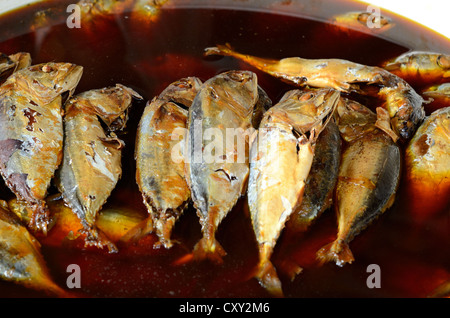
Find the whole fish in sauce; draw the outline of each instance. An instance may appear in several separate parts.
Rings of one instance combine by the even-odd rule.
[[[381,86],[376,95],[384,100],[384,107],[388,110],[394,132],[405,140],[410,140],[425,116],[423,105],[423,98],[403,79],[379,67],[364,65],[341,59],[307,59],[296,57],[284,58],[280,60],[266,59],[240,53],[235,51],[228,45],[219,45],[215,47],[207,48],[204,54],[209,55],[215,54],[234,57],[243,61],[254,67],[286,82],[297,86],[330,87],[337,89],[343,92],[352,92],[372,94],[373,90],[367,90],[361,89],[361,84]]]
[[[280,245],[281,251],[278,255],[277,259],[281,259],[278,266],[291,280],[303,270],[291,257],[291,251],[297,247],[302,236],[319,217],[327,210],[332,207],[334,190],[337,181],[340,162],[341,150],[341,139],[338,127],[333,118],[325,127],[318,137],[315,147],[313,160],[309,174],[306,180],[305,188],[301,204],[298,210],[293,212],[287,222],[284,231],[285,240],[286,244]]]
[[[338,127],[334,120],[330,120],[317,139],[312,166],[306,182],[306,186],[301,206],[299,210],[291,216],[286,226],[286,230],[301,233],[307,230],[312,223],[326,210],[331,207],[333,201],[332,196],[337,179],[340,161],[341,149],[341,140]]]
[[[186,162],[186,173],[191,192],[191,196],[202,226],[203,237],[196,245],[194,249],[194,259],[208,259],[218,262],[222,262],[222,258],[226,253],[215,237],[218,226],[234,206],[239,198],[245,194],[249,171],[248,150],[249,139],[254,130],[252,126],[255,107],[258,107],[259,91],[256,74],[248,71],[229,71],[215,76],[204,83],[189,110]]]
[[[133,97],[141,98],[136,92],[122,85],[92,90],[78,94],[69,100],[65,106],[64,128],[65,132],[63,161],[57,175],[57,186],[68,206],[75,212],[82,222],[87,236],[86,241],[87,246],[107,247],[110,252],[114,252],[118,250],[103,233],[96,228],[95,223],[97,215],[114,189],[122,174],[121,162],[124,143],[115,135],[114,131],[124,128],[127,121],[127,110],[132,105]],[[106,133],[101,125],[100,118],[108,128]]]
[[[0,279],[16,283],[28,288],[46,292],[49,296],[66,297],[70,294],[64,290],[55,283],[51,276],[48,268],[41,251],[41,247],[38,241],[28,230],[13,213],[9,211],[6,202],[0,200]]]
[[[450,55],[435,52],[417,51],[411,51],[405,53],[382,64],[383,68],[413,84],[419,81],[422,84],[434,84],[449,80],[450,76]]]
[[[430,113],[438,109],[446,107],[450,105],[450,83],[442,83],[444,84],[432,85],[422,90],[422,94],[425,98],[429,100],[426,106],[427,113]]]
[[[26,202],[34,211],[28,227],[34,231],[46,234],[50,217],[49,212],[44,200],[52,178],[61,161],[62,156],[63,138],[62,108],[63,98],[71,96],[79,81],[83,71],[83,67],[68,63],[45,63],[24,68],[12,74],[0,88],[0,171],[7,185],[18,198]]]
[[[346,142],[342,155],[338,178],[335,191],[334,206],[337,214],[338,232],[336,240],[328,244],[317,252],[317,257],[320,262],[334,261],[339,266],[352,262],[354,258],[349,246],[350,241],[384,212],[393,204],[400,178],[401,171],[401,153],[399,147],[390,136],[376,126],[377,115],[367,108],[356,102],[341,98],[336,114],[341,135]]]
[[[287,221],[292,214],[297,213],[302,201],[304,191],[313,160],[315,145],[318,137],[329,121],[335,108],[340,95],[338,91],[331,89],[323,89],[316,91],[304,92],[297,90],[287,92],[280,101],[266,112],[258,130],[258,136],[252,142],[250,153],[250,174],[248,188],[248,202],[252,223],[259,249],[259,260],[255,276],[263,287],[276,296],[282,296],[281,284],[275,269],[270,260],[278,238]]]
[[[128,11],[130,15],[136,12],[140,14],[144,14],[144,17],[151,18],[156,16],[160,7],[169,0],[123,0],[119,1],[115,0],[81,0],[76,4],[79,6],[82,17],[85,20],[90,20],[103,15],[108,15],[121,14]]]
[[[147,104],[139,124],[137,135],[135,156],[136,162],[136,178],[150,217],[140,228],[141,235],[150,232],[154,229],[162,245],[167,248],[172,247],[171,235],[172,229],[190,201],[191,193],[185,177],[184,143],[188,116],[188,109],[191,105],[202,84],[198,78],[192,77],[179,80],[171,84],[159,95]]]
[[[409,210],[416,220],[420,222],[439,212],[448,213],[448,208],[450,204],[450,106],[435,111],[428,116],[406,148],[405,157],[405,164],[407,183],[407,187],[409,194],[408,198],[410,206]]]
[[[353,11],[334,16],[331,20],[331,24],[336,27],[339,27],[340,31],[347,29],[351,29],[365,33],[373,34],[373,33],[377,34],[385,32],[395,26],[395,23],[389,17],[381,15],[375,14],[374,12],[364,11]]]

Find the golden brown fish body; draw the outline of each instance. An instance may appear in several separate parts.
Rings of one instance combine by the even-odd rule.
[[[28,67],[13,73],[0,88],[0,171],[7,185],[19,199],[25,201],[34,211],[29,226],[34,231],[46,233],[49,220],[49,212],[44,200],[52,178],[61,161],[63,142],[62,105],[62,94],[67,93],[71,95],[77,85],[82,73],[82,67],[67,63],[47,63]]]
[[[342,29],[350,29],[362,32],[371,34],[373,33],[378,34],[386,31],[390,29],[395,26],[392,20],[388,17],[380,15],[379,16],[373,13],[366,11],[353,11],[342,14],[334,16],[331,21],[331,24]]]
[[[334,120],[330,120],[317,139],[313,160],[310,172],[306,181],[306,186],[301,205],[299,210],[291,216],[286,226],[286,230],[298,233],[306,231],[313,222],[326,210],[332,206],[332,194],[337,180],[340,161],[341,149],[341,141],[338,128]]]
[[[437,85],[432,85],[423,89],[422,94],[424,97],[429,99],[428,103],[426,104],[426,108],[429,113],[441,108],[450,106],[450,83],[444,83]]]
[[[80,0],[77,4],[80,8],[82,19],[86,21],[90,21],[94,18],[103,15],[122,14],[120,13],[128,12],[133,15],[135,11],[147,17],[154,18],[157,14],[160,7],[169,0],[123,0],[119,1],[115,0]]]
[[[337,265],[342,266],[346,263],[350,263],[355,259],[348,245],[350,241],[390,207],[394,200],[400,179],[401,157],[400,150],[389,135],[376,127],[377,116],[368,109],[357,103],[342,98],[337,110],[337,114],[341,135],[347,143],[343,152],[340,165],[338,179],[335,192],[334,204],[337,215],[338,231],[336,240],[318,251],[317,258],[322,262],[335,261]]]
[[[220,223],[234,206],[239,198],[245,193],[249,172],[248,149],[249,135],[254,131],[252,126],[254,110],[258,102],[259,97],[257,79],[254,73],[246,71],[230,71],[215,76],[204,83],[189,110],[188,129],[189,136],[186,157],[187,180],[191,190],[191,196],[201,223],[203,237],[194,248],[194,258],[199,259],[210,259],[220,263],[225,252],[215,238],[216,231]]]
[[[423,99],[406,81],[382,68],[364,65],[341,59],[306,59],[298,57],[291,57],[278,60],[266,59],[239,53],[235,51],[228,45],[217,45],[219,46],[206,49],[206,56],[215,54],[235,57],[271,75],[296,86],[331,87],[344,92],[352,92],[365,93],[358,84],[378,85],[382,87],[378,92],[378,96],[386,101],[384,107],[388,110],[395,133],[407,140],[411,138],[423,119],[425,114],[422,104]]]
[[[144,234],[153,228],[163,245],[167,248],[172,247],[171,235],[172,229],[178,219],[184,211],[190,199],[191,193],[185,177],[185,162],[183,153],[188,114],[188,109],[191,105],[202,83],[198,78],[193,77],[179,80],[168,86],[162,93],[147,104],[140,122],[137,135],[135,156],[137,168],[136,175],[137,183],[143,196],[144,202],[150,215],[147,226],[148,230],[142,229]]]
[[[10,75],[19,70],[31,66],[31,57],[29,53],[24,52],[20,52],[15,54],[8,56],[0,52],[0,84],[4,83]]]
[[[411,195],[409,196],[410,210],[417,221],[422,221],[436,213],[441,212],[448,213],[448,211],[442,211],[442,207],[448,207],[450,203],[450,107],[446,107],[438,110],[428,116],[406,148],[405,159],[405,165],[407,180],[408,190]]]
[[[419,80],[422,83],[434,84],[446,81],[450,78],[450,55],[433,52],[417,51],[410,51],[382,64],[383,68],[409,82],[414,83]]]
[[[69,293],[65,291],[55,283],[51,277],[44,259],[41,253],[41,247],[38,241],[20,222],[16,215],[8,210],[6,202],[0,200],[0,279],[9,281],[34,289],[47,292],[51,296],[67,296]]]
[[[123,143],[110,129],[122,128],[126,122],[126,111],[131,106],[133,96],[139,97],[135,92],[121,85],[113,87],[88,91],[77,95],[66,103],[66,113],[64,121],[65,138],[64,143],[64,155],[57,177],[57,186],[65,201],[78,216],[82,222],[88,234],[86,244],[101,247],[106,246],[111,251],[116,251],[115,246],[96,229],[95,222],[97,214],[105,203],[122,175],[121,159]],[[109,127],[109,131],[105,132],[98,117]]]
[[[248,188],[248,202],[254,231],[259,248],[259,262],[256,275],[262,286],[275,295],[282,295],[281,283],[270,260],[278,238],[286,222],[293,213],[297,213],[301,203],[307,180],[313,160],[316,141],[335,108],[339,97],[339,92],[332,89],[324,89],[313,92],[304,92],[297,90],[287,92],[280,101],[266,112],[258,131],[258,136],[252,144],[250,154],[250,174]]]

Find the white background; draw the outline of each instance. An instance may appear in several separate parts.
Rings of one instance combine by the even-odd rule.
[[[450,0],[423,0],[419,1],[409,0],[368,0],[363,2],[378,6],[383,10],[383,8],[401,15],[420,23],[442,34],[450,39]]]

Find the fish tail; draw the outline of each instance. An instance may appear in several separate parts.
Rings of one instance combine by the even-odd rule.
[[[304,269],[295,262],[295,261],[288,259],[283,259],[277,266],[278,270],[279,268],[283,274],[287,275],[288,278],[292,281],[294,280],[296,276],[300,274],[303,270]]]
[[[260,260],[256,269],[255,277],[259,281],[260,285],[264,287],[270,294],[276,297],[283,297],[282,285],[275,268],[270,260],[271,251],[271,247],[264,243],[260,248]]]
[[[347,263],[351,264],[354,260],[353,255],[349,247],[348,243],[341,239],[338,239],[326,245],[319,250],[316,255],[317,260],[322,264],[328,262],[335,262],[337,266],[342,266]]]
[[[172,247],[173,246],[175,242],[171,239],[172,230],[175,224],[176,220],[175,218],[171,217],[167,218],[157,220],[156,225],[155,225],[158,238],[159,238],[159,242],[157,244],[158,246],[161,245],[168,249]]]
[[[210,47],[205,49],[205,53],[204,53],[206,56],[211,55],[222,55],[236,57],[240,57],[240,54],[236,52],[232,49],[231,45],[227,43],[226,45],[221,45],[219,44],[214,47]]]
[[[226,252],[220,244],[215,238],[204,237],[195,245],[193,253],[194,259],[199,260],[205,260],[207,259],[212,261],[215,263],[219,264],[223,263],[223,258],[226,254]]]
[[[107,248],[109,253],[116,253],[118,252],[118,248],[116,246],[102,231],[94,227],[87,230],[86,229],[86,233],[85,246],[94,246],[102,249],[102,248],[106,247]]]
[[[259,69],[270,72],[273,71],[273,67],[277,67],[275,66],[278,65],[278,61],[274,60],[261,58],[240,53],[234,50],[228,42],[224,45],[219,44],[214,47],[210,47],[205,49],[205,56],[212,55],[219,55],[233,57],[239,60],[243,61],[252,66]]]
[[[44,201],[39,201],[31,207],[33,212],[29,221],[29,228],[33,231],[37,233],[41,233],[45,236],[47,235],[48,229],[50,222],[50,211]]]

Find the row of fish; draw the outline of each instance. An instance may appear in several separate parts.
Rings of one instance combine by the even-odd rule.
[[[194,248],[193,257],[221,262],[225,252],[214,236],[219,225],[240,198],[247,195],[249,208],[260,257],[255,275],[263,286],[275,295],[282,295],[281,283],[270,260],[278,238],[285,226],[295,231],[305,231],[314,220],[334,203],[337,214],[339,228],[336,240],[318,251],[317,256],[320,262],[333,261],[340,265],[352,262],[354,258],[348,245],[353,238],[393,204],[400,180],[402,160],[399,142],[406,142],[413,137],[425,118],[424,99],[401,77],[377,67],[370,67],[340,60],[307,60],[298,58],[270,61],[237,53],[227,45],[206,49],[206,54],[219,54],[237,57],[270,74],[303,88],[289,91],[274,106],[257,82],[256,74],[248,71],[232,71],[217,75],[202,84],[195,78],[187,79],[171,84],[191,91],[189,102],[177,102],[177,96],[169,97],[175,87],[170,87],[148,105],[141,122],[137,141],[138,151],[146,156],[138,155],[137,179],[151,216],[145,223],[145,233],[155,230],[164,246],[171,247],[170,233],[174,224],[186,206],[186,198],[192,200],[201,224],[203,237]],[[211,128],[217,129],[221,135],[226,135],[226,128],[240,129],[247,151],[243,162],[236,161],[239,151],[238,147],[220,149],[213,161],[195,160],[201,151],[208,148],[210,139],[203,140],[201,132]],[[186,128],[184,155],[186,162],[169,160],[168,149],[173,149],[163,125],[169,115],[173,116],[167,129],[176,123],[177,127]],[[374,112],[361,104],[343,97],[340,92],[362,92],[361,84],[377,86],[385,103]],[[156,141],[166,150],[163,167],[157,174],[147,175],[146,167],[161,166],[162,149],[143,145]],[[168,204],[174,195],[165,187],[169,184],[177,190],[178,201],[173,205]],[[440,151],[437,161],[445,162],[449,154]],[[296,267],[293,276],[302,269]],[[323,130],[325,141],[320,143]],[[152,154],[145,153],[145,149],[151,149]],[[321,153],[315,155],[318,145]],[[341,151],[341,138],[345,146]],[[160,175],[167,170],[173,173]],[[175,186],[170,182],[178,182],[179,186]],[[305,86],[319,87],[314,90]],[[179,189],[184,195],[180,197]]]
[[[241,58],[264,71],[300,87],[287,92],[275,105],[259,85],[256,74],[250,71],[237,70],[219,74],[203,82],[195,77],[181,79],[171,84],[160,94],[147,103],[138,128],[136,144],[136,179],[150,216],[146,219],[135,218],[125,220],[132,229],[112,239],[107,226],[103,227],[98,213],[110,195],[121,175],[121,150],[124,144],[115,133],[125,128],[128,110],[134,99],[143,99],[135,91],[122,85],[93,90],[72,96],[82,73],[82,67],[68,63],[51,63],[32,65],[28,55],[3,56],[4,83],[0,87],[0,127],[3,139],[0,143],[0,170],[6,183],[17,198],[16,206],[3,207],[6,222],[12,222],[7,210],[14,210],[32,232],[47,234],[53,223],[47,190],[53,177],[67,209],[77,216],[79,233],[88,245],[106,247],[112,252],[118,251],[113,241],[137,239],[153,231],[159,238],[158,246],[172,247],[171,233],[175,224],[190,202],[194,205],[201,224],[203,237],[194,248],[193,255],[198,260],[209,259],[220,263],[226,253],[214,236],[218,227],[240,198],[247,196],[260,258],[255,275],[263,286],[275,295],[282,295],[281,283],[270,260],[282,229],[303,232],[327,209],[334,205],[338,218],[337,239],[317,252],[319,261],[333,261],[340,265],[354,261],[348,243],[393,203],[400,178],[401,152],[397,142],[416,138],[421,139],[418,153],[413,139],[409,170],[435,173],[425,166],[415,167],[418,157],[433,157],[440,172],[436,178],[448,178],[448,108],[425,118],[422,98],[402,78],[382,69],[340,60],[307,60],[298,58],[269,61],[237,53],[227,46],[206,49],[208,54],[223,54]],[[377,86],[385,104],[374,111],[342,95],[347,92],[363,93],[360,83]],[[206,130],[226,137],[230,130],[234,131],[232,147],[220,146],[210,152],[212,161],[198,156],[211,145],[201,134]],[[4,278],[18,280],[5,269]],[[18,256],[7,250],[5,259]],[[425,137],[429,146],[425,152],[422,144]],[[35,248],[36,261],[44,268]],[[235,137],[244,142],[234,143]]]
[[[5,224],[5,231],[2,230],[2,275],[4,279],[22,282],[26,285],[61,295],[66,294],[51,281],[39,250],[38,239],[44,239],[55,226],[55,221],[66,225],[72,222],[71,215],[76,215],[80,228],[74,227],[79,233],[71,233],[75,236],[84,235],[86,245],[105,246],[111,251],[118,251],[113,242],[98,229],[96,217],[121,176],[121,149],[125,146],[115,133],[124,128],[128,119],[127,112],[134,98],[143,99],[136,92],[122,85],[84,92],[73,96],[83,72],[83,67],[69,63],[47,63],[32,65],[29,53],[19,53],[10,56],[2,55],[0,97],[0,172],[6,184],[17,199],[2,205],[2,220]],[[54,198],[48,197],[48,190],[53,179],[65,203],[71,212],[57,215],[49,207],[48,201],[53,202]]]

